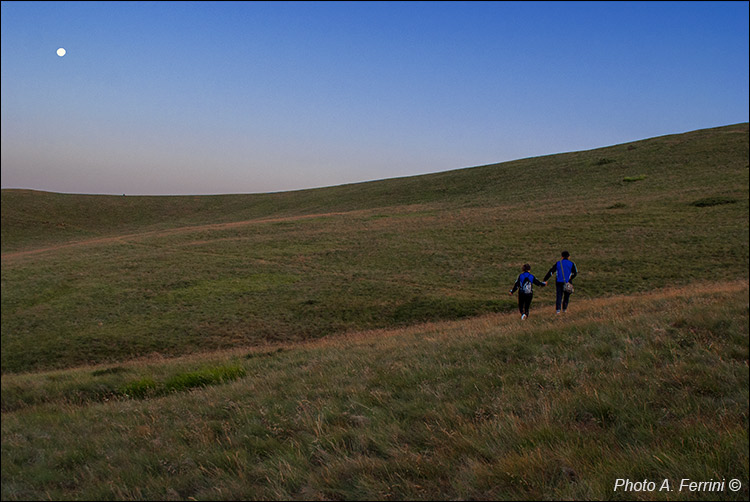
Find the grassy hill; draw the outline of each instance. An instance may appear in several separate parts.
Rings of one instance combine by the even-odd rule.
[[[633,195],[678,195],[687,190],[699,188],[710,195],[743,197],[743,170],[747,169],[747,123],[656,138],[588,151],[554,155],[440,173],[315,189],[267,194],[202,196],[145,197],[62,194],[17,190],[2,190],[2,253],[81,239],[181,226],[316,214],[439,203],[441,209],[459,209],[465,207],[504,207],[524,201],[543,203],[567,198],[612,197],[614,203],[625,203]],[[647,183],[635,183],[640,176],[646,176]]]
[[[562,318],[545,309],[524,323],[514,314],[490,314],[470,319],[351,334],[313,342],[231,350],[167,360],[156,356],[122,364],[2,376],[2,500],[390,500],[748,500],[748,281],[694,285],[629,295],[577,301],[576,309]],[[617,479],[669,481],[671,491],[614,490]],[[682,481],[726,480],[724,489],[715,492],[679,490]],[[733,479],[743,480],[737,492],[725,487]]]
[[[126,360],[155,352],[169,356],[240,346],[312,339],[353,330],[375,329],[514,310],[514,300],[505,295],[525,262],[532,263],[532,272],[542,276],[566,248],[581,270],[576,298],[592,298],[715,279],[748,279],[748,123],[584,151],[414,177],[278,194],[180,197],[127,197],[71,195],[9,190],[2,191],[2,373],[29,371]],[[538,290],[533,308],[541,309],[555,300],[551,290]]]
[[[748,411],[749,133],[747,123],[602,148],[422,176],[275,194],[178,197],[93,196],[2,190],[2,499],[140,500],[337,499],[528,499],[748,500]],[[541,277],[566,248],[581,271],[568,314],[554,315],[554,289],[537,288],[530,318],[522,323],[507,292],[525,262]],[[671,491],[614,490],[617,479],[669,481]],[[720,491],[680,489],[681,480],[725,482]],[[742,480],[737,492],[727,487],[731,479]]]

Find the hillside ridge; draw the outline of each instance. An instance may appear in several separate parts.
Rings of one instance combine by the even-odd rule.
[[[498,197],[511,203],[528,198],[546,197],[552,184],[573,194],[581,192],[581,183],[594,193],[607,187],[601,185],[599,178],[608,173],[637,176],[656,172],[663,173],[669,162],[676,167],[693,163],[707,152],[738,148],[737,134],[748,135],[748,122],[658,137],[577,152],[568,152],[426,174],[347,184],[320,188],[271,193],[182,196],[129,196],[66,194],[30,190],[2,189],[2,251],[6,252],[53,246],[61,243],[169,228],[253,220],[261,218],[284,217],[423,204],[447,204],[457,207],[496,204]],[[748,141],[744,141],[746,160]]]

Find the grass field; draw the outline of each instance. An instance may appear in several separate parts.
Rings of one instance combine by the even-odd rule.
[[[729,280],[748,279],[748,126],[744,124],[577,153],[565,154],[424,176],[281,194],[192,197],[132,197],[88,196],[2,191],[2,372],[20,372],[126,360],[155,352],[169,356],[264,343],[307,340],[352,330],[375,329],[514,310],[514,300],[504,295],[526,261],[542,276],[566,248],[581,270],[577,283],[580,298],[594,298],[724,277]],[[555,294],[540,290],[535,305],[550,304]],[[623,181],[628,175],[647,176],[635,182]]]
[[[407,328],[359,333],[299,344],[280,344],[260,349],[237,349],[170,360],[153,357],[121,364],[2,376],[2,499],[181,500],[305,499],[310,500],[443,499],[746,500],[748,496],[748,289],[746,281],[696,285],[631,295],[579,301],[564,319],[543,308],[524,323],[514,314],[489,314],[467,320],[435,322]],[[695,493],[677,491],[682,479],[697,481],[741,479],[746,483],[739,492]],[[670,481],[673,492],[614,492],[616,479]]]
[[[42,499],[684,499],[748,499],[748,408],[749,140],[747,123],[602,148],[408,178],[276,194],[173,197],[90,196],[2,190],[2,500]],[[529,321],[522,323],[507,292],[526,261],[542,277],[565,248],[581,270],[567,317],[554,316],[554,288],[537,289]],[[742,479],[742,489],[717,493],[678,491],[680,480],[707,481]],[[616,479],[671,481],[673,492],[614,492]]]

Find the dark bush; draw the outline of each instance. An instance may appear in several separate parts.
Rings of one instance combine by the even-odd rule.
[[[738,199],[729,197],[719,196],[708,197],[702,198],[692,202],[690,205],[697,207],[708,207],[726,204],[730,204],[738,202]]]

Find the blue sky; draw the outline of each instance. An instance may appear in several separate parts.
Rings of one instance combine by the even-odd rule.
[[[66,2],[1,2],[2,187],[81,193],[166,195],[275,192],[421,174],[570,151],[585,150],[657,136],[749,121],[748,2]],[[64,58],[56,55],[58,47],[67,49]]]

